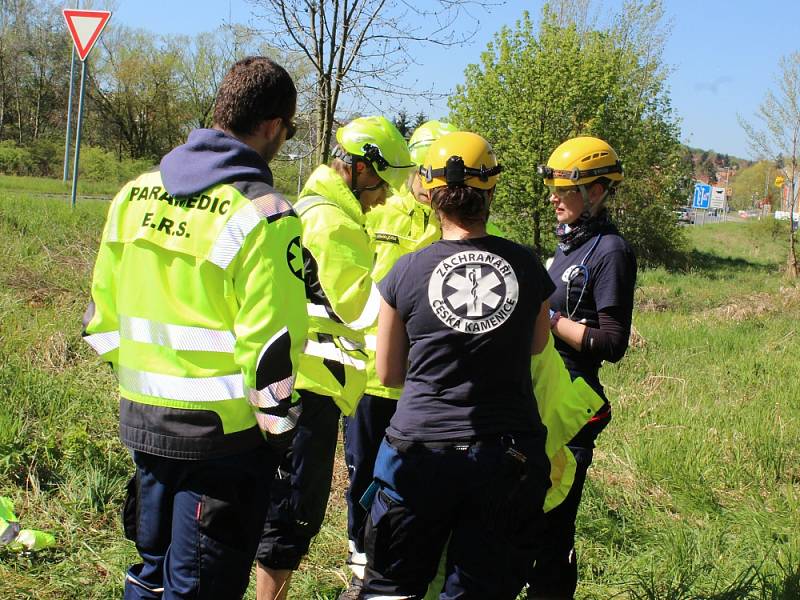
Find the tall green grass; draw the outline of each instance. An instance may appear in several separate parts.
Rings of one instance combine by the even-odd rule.
[[[71,178],[64,183],[61,179],[25,176],[0,175],[0,194],[7,196],[11,195],[50,194],[62,195],[68,198],[72,188]],[[77,193],[80,195],[112,197],[121,187],[117,182],[102,182],[79,179]]]
[[[577,598],[686,599],[800,599],[800,385],[798,375],[800,288],[783,278],[781,268],[785,261],[783,224],[763,223],[698,226],[688,232],[693,249],[688,273],[650,270],[640,274],[632,346],[622,363],[604,367],[601,375],[614,406],[614,421],[600,437],[578,522],[581,579]],[[117,515],[132,462],[117,439],[117,408],[114,377],[79,339],[80,319],[87,300],[92,266],[107,204],[87,201],[72,210],[64,203],[28,195],[5,196],[0,190],[0,444],[0,494],[13,498],[23,525],[55,533],[56,548],[25,556],[0,549],[0,598],[103,599],[121,596],[124,569],[137,558],[132,544],[124,540]],[[346,548],[344,490],[346,475],[340,455],[326,523],[292,585],[292,598],[335,598],[348,577],[344,567]]]

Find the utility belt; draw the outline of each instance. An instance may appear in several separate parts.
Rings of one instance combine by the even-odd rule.
[[[379,489],[397,502],[403,502],[400,494],[403,490],[396,490],[394,477],[397,467],[402,460],[401,455],[415,454],[420,455],[435,453],[443,459],[442,453],[447,454],[459,461],[464,453],[472,449],[486,449],[496,456],[502,455],[502,460],[497,473],[498,477],[511,478],[518,486],[529,478],[529,457],[533,465],[537,465],[539,461],[536,456],[529,456],[522,450],[530,448],[535,452],[537,438],[541,438],[541,453],[544,457],[544,439],[534,431],[509,433],[485,436],[470,440],[422,441],[401,440],[389,434],[385,434],[385,442],[395,452],[385,454],[379,451],[375,469],[376,477],[358,502],[368,511]]]
[[[528,457],[518,446],[518,441],[535,439],[536,434],[528,432],[520,432],[491,435],[470,440],[454,441],[411,441],[398,439],[388,434],[385,436],[388,444],[399,452],[407,454],[417,454],[426,453],[432,450],[448,452],[464,453],[473,449],[488,449],[497,448],[504,451],[503,462],[520,481],[524,481],[527,477],[527,469]]]

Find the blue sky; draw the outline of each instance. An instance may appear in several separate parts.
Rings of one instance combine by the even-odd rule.
[[[669,82],[674,107],[681,120],[682,140],[690,145],[744,157],[750,156],[745,136],[737,121],[737,113],[751,120],[768,87],[774,87],[779,57],[800,50],[800,2],[793,0],[664,0],[664,6],[674,28],[665,49],[665,62],[673,67]],[[112,22],[145,29],[164,34],[191,34],[214,29],[230,16],[234,22],[249,22],[252,7],[244,0],[116,0]],[[429,73],[435,73],[444,89],[452,89],[463,80],[463,72],[466,64],[478,62],[479,56],[493,36],[504,25],[512,25],[526,9],[536,18],[543,3],[539,0],[510,0],[502,7],[482,16],[482,29],[468,47],[435,52],[422,48],[417,59]],[[405,108],[411,113],[421,110],[433,118],[447,114],[445,100],[432,105],[410,103]],[[617,7],[621,0],[605,0],[605,6]],[[387,109],[387,116],[392,116],[397,106]]]

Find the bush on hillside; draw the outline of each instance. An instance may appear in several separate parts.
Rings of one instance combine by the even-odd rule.
[[[20,146],[12,140],[0,141],[0,174],[5,175],[60,178],[63,172],[63,142],[43,139],[38,139],[29,146]],[[115,154],[101,148],[89,146],[82,146],[80,156],[79,179],[91,181],[121,184],[135,177],[153,166],[152,161],[143,159],[128,159],[118,160]],[[74,148],[70,148],[70,163],[74,160]],[[72,171],[72,164],[70,164],[70,178]]]
[[[90,147],[82,148],[80,158],[79,177],[91,181],[98,181],[123,183],[135,177],[152,166],[151,161],[145,160],[124,159],[119,162],[113,153],[100,148]]]
[[[64,141],[58,142],[46,139],[38,139],[30,145],[27,149],[31,157],[32,170],[30,175],[45,177],[58,177],[62,175],[63,169]]]
[[[0,141],[0,174],[11,175],[27,175],[32,174],[34,162],[30,152],[27,148],[20,147],[12,140]]]

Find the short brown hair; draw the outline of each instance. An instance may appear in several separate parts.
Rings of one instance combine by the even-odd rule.
[[[251,134],[263,120],[277,118],[289,119],[295,114],[297,94],[293,80],[282,66],[266,57],[255,56],[242,59],[234,64],[225,76],[217,93],[214,112],[214,125],[240,135]]]

